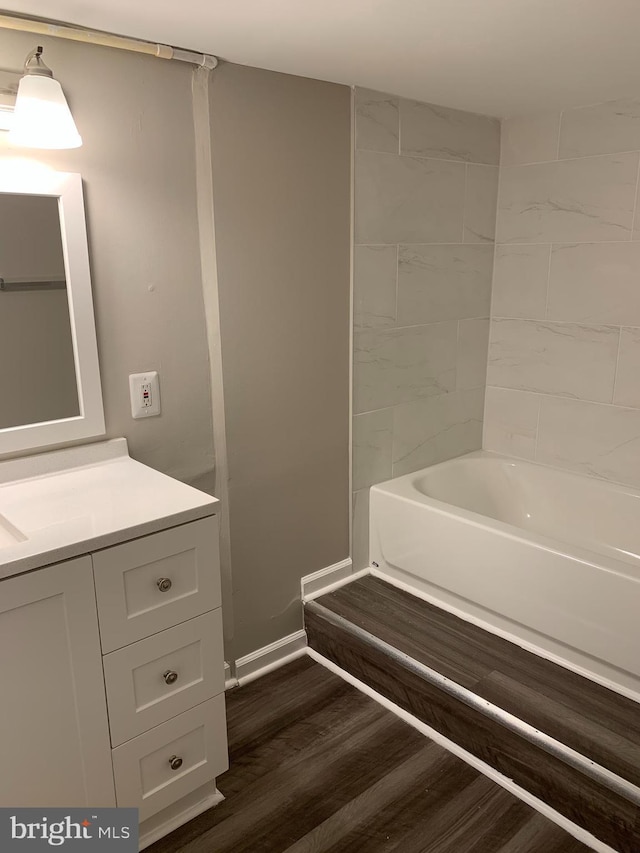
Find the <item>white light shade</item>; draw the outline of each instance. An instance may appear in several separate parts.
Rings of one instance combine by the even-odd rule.
[[[80,147],[82,142],[60,84],[51,77],[27,74],[20,80],[14,113],[12,127],[9,133],[9,141],[12,145],[32,148],[49,149],[66,149]]]

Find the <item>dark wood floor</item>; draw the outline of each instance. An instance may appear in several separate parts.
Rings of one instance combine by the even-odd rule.
[[[442,674],[618,774],[640,787],[640,705],[549,661],[545,660],[370,575],[319,599],[321,604]]]
[[[255,682],[227,693],[230,769],[217,782],[227,800],[147,849],[152,853],[379,853],[586,853],[586,847],[481,774],[424,737],[368,697],[305,656]]]
[[[310,646],[500,772],[621,853],[640,853],[640,807],[612,787],[601,784],[513,731],[425,680],[396,655],[392,656],[349,629],[349,624],[357,625],[383,641],[496,704],[630,781],[639,779],[638,745],[640,741],[638,705],[447,613],[373,577],[366,577],[323,597],[305,609],[305,623]],[[345,618],[346,624],[332,624],[328,609]]]

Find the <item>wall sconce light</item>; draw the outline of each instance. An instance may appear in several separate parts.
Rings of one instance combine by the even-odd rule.
[[[13,118],[8,136],[11,145],[24,147],[46,149],[66,149],[80,147],[82,142],[59,81],[54,79],[52,71],[46,66],[41,58],[43,48],[39,46],[27,56],[23,75],[19,83]]]

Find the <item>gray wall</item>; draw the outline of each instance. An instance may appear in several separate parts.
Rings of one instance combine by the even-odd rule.
[[[203,313],[196,209],[193,120],[191,104],[191,66],[123,52],[0,30],[0,52],[3,68],[22,69],[26,54],[38,44],[44,44],[46,60],[64,87],[85,146],[77,150],[47,153],[6,148],[5,134],[0,134],[0,157],[20,155],[65,171],[79,172],[83,175],[99,351],[108,437],[127,436],[133,457],[182,480],[204,479],[214,465],[208,361]],[[131,420],[127,374],[153,369],[160,372],[163,411],[161,417],[135,421]]]
[[[640,156],[640,100],[635,99],[509,119],[504,124],[489,367],[484,443],[490,449],[640,487],[640,224],[637,183]]]
[[[211,104],[215,210],[228,461],[235,638],[233,656],[237,658],[301,628],[300,577],[348,557],[348,465],[350,197],[350,91],[347,87],[223,63],[212,76]]]
[[[355,571],[368,565],[368,489],[372,485],[481,447],[493,259],[500,133],[497,119],[415,102],[359,88],[356,92],[353,435],[353,554]]]

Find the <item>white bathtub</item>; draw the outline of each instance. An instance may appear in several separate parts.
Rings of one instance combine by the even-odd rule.
[[[579,671],[587,672],[605,684],[640,700],[640,491],[488,452],[479,451],[370,488],[370,550],[375,573],[405,585],[431,601]]]

